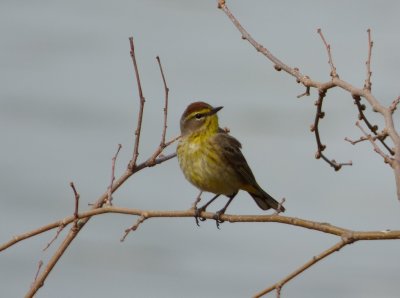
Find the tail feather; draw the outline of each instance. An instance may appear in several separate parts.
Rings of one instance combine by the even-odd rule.
[[[261,188],[256,192],[258,193],[249,192],[249,193],[253,198],[259,207],[264,210],[267,210],[271,208],[275,209],[276,211],[283,212],[285,211],[285,208],[277,201],[271,196],[263,190]]]

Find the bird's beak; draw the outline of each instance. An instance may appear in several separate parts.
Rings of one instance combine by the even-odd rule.
[[[217,112],[223,108],[223,106],[219,106],[221,107],[216,107],[211,109],[211,111],[207,114],[209,115],[213,115],[217,113]]]

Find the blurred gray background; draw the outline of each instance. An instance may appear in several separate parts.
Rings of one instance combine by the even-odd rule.
[[[149,157],[159,143],[162,123],[163,87],[155,57],[160,54],[170,90],[168,138],[179,135],[178,119],[190,101],[201,100],[225,107],[220,113],[221,125],[229,127],[233,135],[242,141],[244,153],[260,184],[277,199],[286,198],[286,215],[325,222],[357,230],[400,229],[400,204],[396,198],[393,174],[367,142],[353,147],[343,137],[357,138],[361,133],[354,125],[358,114],[349,94],[339,90],[329,91],[324,109],[327,115],[320,125],[327,156],[340,161],[352,160],[354,165],[336,173],[326,163],[314,159],[316,144],[309,128],[314,116],[316,92],[311,97],[295,98],[305,90],[286,74],[274,70],[269,62],[246,43],[214,1],[2,1],[0,5],[0,123],[1,139],[0,172],[1,205],[0,212],[0,241],[5,242],[15,235],[72,214],[74,201],[69,182],[74,181],[81,196],[81,211],[105,191],[109,182],[111,160],[119,142],[123,145],[117,164],[116,176],[122,173],[131,156],[138,106],[138,97],[129,50],[128,36],[134,36],[146,102],[139,160]],[[58,263],[36,297],[247,297],[272,284],[339,240],[329,235],[274,223],[223,224],[219,231],[211,220],[197,227],[193,219],[155,219],[147,221],[123,243],[118,242],[124,232],[137,218],[121,215],[103,215],[91,220]],[[320,26],[332,48],[339,76],[360,87],[364,84],[367,49],[367,27],[372,29],[374,43],[372,64],[373,93],[386,105],[399,95],[400,49],[398,19],[400,2],[396,1],[228,1],[228,5],[253,37],[290,65],[299,67],[303,73],[321,81],[330,79],[325,48],[316,32]],[[282,297],[399,297],[400,241],[354,243],[318,264],[285,286]],[[149,209],[180,210],[189,209],[198,191],[185,180],[175,159],[159,166],[142,171],[130,179],[113,197],[117,206]],[[43,254],[42,249],[56,232],[52,231],[11,247],[0,255],[0,297],[23,297],[33,280],[39,260],[48,261],[59,241]],[[247,193],[240,193],[228,211],[233,214],[263,214]],[[382,119],[368,109],[367,113],[373,122],[380,124]],[[209,210],[218,210],[226,200],[222,199]],[[175,144],[165,152],[175,151]]]

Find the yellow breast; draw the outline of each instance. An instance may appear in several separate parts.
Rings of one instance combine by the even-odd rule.
[[[240,184],[235,170],[225,159],[218,145],[214,143],[212,137],[203,137],[198,135],[196,136],[187,136],[181,139],[177,148],[177,154],[180,166],[187,180],[201,190],[221,194],[230,195],[238,191]]]

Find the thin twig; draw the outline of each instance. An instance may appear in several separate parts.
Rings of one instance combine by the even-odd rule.
[[[63,225],[62,223],[58,228],[55,235],[53,237],[46,245],[42,250],[42,251],[46,251],[53,243],[58,237],[61,233],[65,227],[64,223]]]
[[[272,291],[276,290],[279,295],[283,286],[288,282],[318,262],[339,250],[345,246],[349,244],[354,242],[355,240],[351,239],[347,240],[343,239],[341,241],[324,251],[320,254],[314,257],[303,265],[294,271],[278,282],[271,286],[255,294],[253,297],[260,297]]]
[[[137,127],[135,133],[135,141],[132,160],[129,163],[126,172],[112,184],[111,194],[115,192],[127,179],[137,172],[145,168],[159,164],[175,157],[176,153],[165,156],[160,156],[154,160],[147,159],[146,161],[138,165],[137,160],[139,154],[138,150],[143,116],[143,112],[145,100],[142,90],[140,80],[134,49],[133,38],[130,38],[131,55],[135,71],[136,79],[138,87],[140,102],[140,104]],[[61,257],[80,231],[90,219],[90,217],[83,218],[78,223],[74,217],[75,224],[70,230],[54,254],[50,259],[42,272],[26,294],[26,297],[33,297],[37,291],[41,288],[50,273]],[[101,195],[91,207],[91,211],[101,208],[106,202],[110,192],[108,189],[106,192]],[[3,249],[23,239],[18,236],[1,248]],[[59,226],[64,223],[60,222],[57,226]],[[39,231],[34,231],[33,234],[37,233]],[[28,233],[24,235],[30,237]],[[45,227],[48,228],[49,224]],[[172,143],[171,141],[168,145]]]
[[[161,140],[160,145],[160,147],[165,148],[166,144],[165,143],[167,127],[168,106],[168,103],[169,89],[167,85],[165,77],[161,63],[159,56],[156,57],[159,67],[163,82],[165,95],[164,112],[164,123],[163,127]]]
[[[395,110],[396,110],[398,105],[400,102],[400,96],[398,96],[392,103],[389,107],[389,109],[391,112],[393,114]]]
[[[369,140],[373,147],[375,152],[379,154],[384,160],[385,163],[387,163],[393,167],[394,159],[389,156],[382,151],[376,143],[373,137],[367,133],[361,125],[359,121],[357,121],[356,124],[356,126],[360,128],[360,129],[363,133],[365,137],[365,138]]]
[[[315,155],[316,160],[317,159],[321,158],[337,171],[341,169],[342,166],[347,165],[352,165],[351,161],[343,163],[339,163],[334,160],[335,159],[330,160],[323,152],[326,148],[326,145],[322,144],[319,131],[319,123],[320,119],[324,118],[325,114],[322,110],[323,100],[326,94],[326,90],[319,90],[319,97],[315,104],[317,108],[315,116],[314,123],[311,127],[310,131],[314,132],[316,140],[317,146],[317,151]]]
[[[366,64],[366,79],[364,84],[364,88],[370,91],[372,86],[371,79],[372,72],[371,71],[371,58],[372,52],[373,42],[371,38],[371,29],[367,29],[368,37],[368,54]]]
[[[78,217],[79,211],[79,202],[80,196],[75,187],[74,183],[72,182],[70,182],[70,185],[74,193],[75,202],[74,215],[74,227],[72,227],[76,230],[78,230],[78,226],[79,216]]]
[[[323,34],[321,29],[319,27],[317,31],[317,32],[320,36],[326,48],[328,55],[328,62],[330,66],[331,70],[331,72],[330,74],[332,78],[338,77],[338,75],[336,71],[336,66],[335,68],[331,52],[331,48],[330,44],[328,44]]]
[[[123,242],[131,231],[136,231],[141,224],[147,219],[146,213],[144,211],[144,213],[140,215],[135,223],[130,227],[126,229],[124,234],[120,240],[120,242]]]
[[[40,271],[43,265],[43,261],[41,259],[38,263],[38,265],[37,270],[35,275],[34,280],[31,286],[33,286],[34,283],[37,279]]]
[[[118,144],[118,147],[116,152],[112,159],[111,174],[110,183],[108,189],[108,195],[107,199],[106,204],[112,205],[112,187],[115,180],[115,167],[117,158],[122,146],[121,144]]]
[[[130,45],[130,53],[132,60],[134,68],[138,89],[140,105],[139,109],[137,125],[135,132],[135,139],[133,155],[132,159],[129,164],[128,167],[129,169],[133,169],[136,165],[139,153],[139,145],[141,130],[143,119],[143,112],[144,108],[145,100],[142,89],[141,84],[139,72],[136,59],[135,52],[133,37],[129,37]]]
[[[273,63],[272,64],[275,69],[282,70],[294,77],[295,77],[297,82],[302,84],[306,87],[316,88],[320,90],[327,90],[331,88],[338,87],[349,92],[353,95],[357,95],[366,99],[373,110],[381,114],[384,119],[387,133],[394,145],[394,158],[393,169],[396,182],[397,192],[397,196],[400,201],[400,136],[395,128],[391,110],[387,107],[383,106],[368,89],[362,88],[358,88],[343,80],[338,77],[332,77],[329,81],[321,82],[314,80],[308,76],[301,73],[297,68],[293,68],[282,62],[265,47],[256,41],[244,28],[232,13],[223,0],[218,0],[218,6],[227,16],[242,35],[242,39],[247,41],[260,53]]]
[[[310,86],[307,86],[305,92],[301,94],[297,95],[297,98],[300,98],[304,96],[309,96],[310,94]]]
[[[359,120],[363,120],[372,133],[376,136],[379,135],[378,130],[378,126],[376,125],[372,125],[365,115],[364,111],[367,107],[363,104],[361,104],[361,98],[362,97],[353,95],[354,103],[357,107],[359,112],[358,118]],[[378,138],[378,139],[391,155],[394,155],[394,151],[387,145],[384,139],[385,138]]]
[[[167,124],[168,112],[168,105],[169,101],[168,99],[169,93],[169,89],[167,85],[166,81],[161,62],[159,56],[156,57],[158,63],[163,82],[164,90],[165,94],[164,101],[164,117],[163,126],[160,144],[156,151],[153,154],[151,158],[150,156],[150,163],[153,163],[158,156],[159,158],[159,156],[165,148],[166,147],[181,137],[179,136],[175,138],[166,143],[165,139],[166,139]]]
[[[347,137],[346,136],[344,140],[352,144],[353,145],[355,145],[361,142],[368,141],[369,141],[369,138],[365,136],[361,136],[359,139],[353,140]],[[381,139],[383,139],[387,137],[387,133],[383,132],[380,133],[376,135],[372,136],[371,137],[373,141],[375,141]]]

